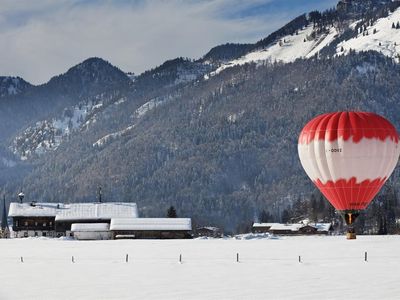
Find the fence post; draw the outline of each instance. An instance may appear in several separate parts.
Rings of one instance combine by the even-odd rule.
[[[126,259],[125,260],[127,264],[128,262],[128,254],[126,254]]]
[[[236,258],[236,262],[239,262],[239,253],[237,253]]]
[[[302,263],[301,256],[299,254],[298,259],[299,263]]]
[[[20,260],[22,264],[24,261],[23,257],[21,255]]]
[[[180,254],[179,259],[179,263],[182,263],[182,254]]]
[[[365,262],[368,262],[368,254],[366,250],[365,253],[364,258]]]
[[[71,257],[71,262],[74,263],[75,263],[74,256]]]

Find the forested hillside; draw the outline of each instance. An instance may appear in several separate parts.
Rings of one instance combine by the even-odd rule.
[[[199,222],[211,222],[235,230],[238,223],[250,220],[263,209],[269,209],[276,201],[282,209],[292,201],[314,189],[302,170],[297,155],[297,138],[301,128],[311,117],[324,112],[340,110],[360,110],[373,111],[384,115],[398,126],[400,65],[376,53],[364,53],[323,60],[299,60],[293,63],[260,66],[250,65],[232,68],[209,80],[196,82],[163,96],[158,105],[139,116],[135,115],[136,107],[135,102],[125,101],[121,109],[106,112],[92,127],[73,137],[57,151],[48,155],[30,176],[26,177],[23,185],[26,192],[33,200],[38,198],[53,201],[94,200],[97,186],[101,185],[106,199],[113,201],[120,200],[137,202],[145,216],[163,215],[170,205],[175,205],[179,215],[191,215]],[[120,133],[109,139],[99,146],[95,144],[113,125],[117,119]],[[121,120],[127,120],[123,126]]]

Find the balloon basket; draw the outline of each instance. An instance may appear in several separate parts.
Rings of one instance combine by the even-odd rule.
[[[356,239],[356,233],[352,232],[347,232],[346,235],[347,240],[352,240]]]
[[[348,227],[346,235],[347,240],[352,240],[356,239],[356,233],[355,229],[352,225],[348,225]]]

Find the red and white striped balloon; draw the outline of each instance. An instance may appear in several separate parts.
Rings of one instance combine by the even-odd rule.
[[[303,129],[299,137],[298,152],[302,166],[309,177],[336,209],[340,211],[365,209],[382,187],[393,171],[397,163],[400,153],[399,136],[395,128],[388,120],[374,113],[362,112],[335,112],[321,115],[311,120]]]

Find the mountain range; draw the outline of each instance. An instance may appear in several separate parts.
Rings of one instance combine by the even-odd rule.
[[[304,124],[315,115],[336,110],[368,110],[384,115],[399,128],[400,78],[400,2],[385,0],[341,0],[335,8],[323,12],[315,11],[299,16],[277,31],[253,44],[226,44],[215,47],[198,60],[177,58],[136,76],[127,74],[100,58],[90,58],[40,86],[32,85],[18,77],[0,77],[0,181],[7,195],[15,195],[22,188],[27,200],[63,202],[95,201],[98,187],[102,187],[103,199],[110,201],[135,201],[142,216],[164,216],[169,206],[175,206],[179,216],[191,216],[195,224],[220,226],[229,231],[239,231],[264,209],[276,215],[298,198],[309,197],[315,190],[302,170],[297,155],[297,137]],[[397,168],[392,183],[398,185],[399,172]]]

